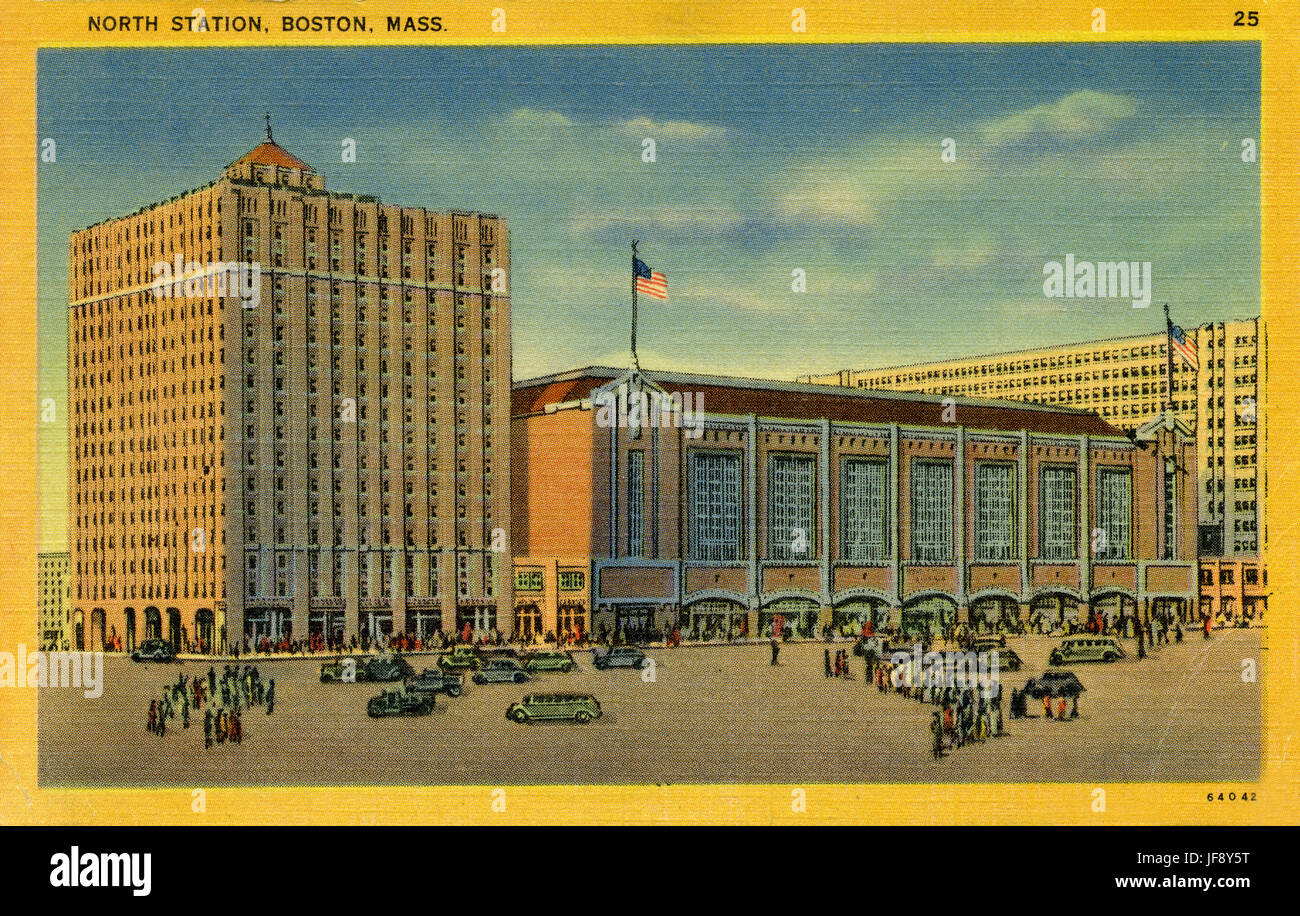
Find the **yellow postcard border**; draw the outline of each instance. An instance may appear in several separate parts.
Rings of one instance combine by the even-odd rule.
[[[1078,783],[814,785],[506,786],[503,807],[495,786],[204,788],[204,812],[193,811],[191,789],[45,789],[37,786],[35,691],[20,689],[0,693],[0,823],[7,824],[803,824],[1290,824],[1300,819],[1300,786],[1292,740],[1300,708],[1300,624],[1293,610],[1300,588],[1293,519],[1300,517],[1300,466],[1283,458],[1294,448],[1300,402],[1286,399],[1300,389],[1300,320],[1294,307],[1300,298],[1300,154],[1296,153],[1300,25],[1293,0],[1092,0],[1084,3],[1020,0],[949,0],[943,3],[860,4],[847,0],[738,0],[584,3],[531,0],[431,3],[318,0],[310,4],[134,0],[109,5],[75,0],[0,0],[0,88],[5,116],[1,122],[0,269],[12,304],[0,342],[0,524],[5,532],[6,562],[0,565],[0,647],[31,642],[36,629],[37,480],[36,277],[36,52],[39,47],[252,45],[353,46],[422,44],[411,35],[239,35],[86,33],[85,16],[94,13],[157,15],[161,24],[200,5],[211,14],[312,15],[442,15],[447,30],[428,43],[450,45],[720,43],[1259,41],[1261,49],[1261,309],[1270,326],[1271,368],[1267,391],[1270,428],[1269,566],[1274,597],[1265,632],[1263,769],[1258,783]],[[1243,789],[1259,794],[1255,803],[1206,802],[1206,793]],[[1234,14],[1255,7],[1261,19],[1256,28],[1233,27]],[[506,9],[506,34],[490,31],[497,8]],[[806,32],[791,30],[796,7],[806,13]],[[1092,30],[1097,8],[1105,10],[1106,32]],[[1096,810],[1097,788],[1105,790],[1105,810]],[[791,805],[794,791],[803,790],[805,806]]]

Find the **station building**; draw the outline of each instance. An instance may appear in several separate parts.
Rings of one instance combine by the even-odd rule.
[[[984,630],[1003,620],[1085,618],[1090,607],[1110,614],[1195,616],[1197,597],[1197,486],[1191,430],[1164,415],[1129,433],[1077,408],[704,375],[592,367],[514,383],[512,409],[512,520],[516,575],[528,570],[527,592],[516,578],[516,627],[633,636],[680,626],[684,636],[769,635],[777,617],[798,635],[813,636],[828,624],[853,633],[868,619],[914,631],[962,621]]]

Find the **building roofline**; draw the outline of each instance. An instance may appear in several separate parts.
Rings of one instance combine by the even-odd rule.
[[[814,393],[846,398],[858,398],[866,400],[894,400],[918,403],[941,404],[949,398],[957,405],[1023,410],[1034,412],[1080,416],[1096,416],[1095,412],[1079,408],[1040,404],[1001,399],[977,398],[953,395],[933,395],[916,392],[886,391],[826,384],[697,373],[687,373],[642,369],[641,373],[653,380],[685,384],[715,385],[721,387],[752,388],[790,393]],[[517,381],[512,384],[512,390],[577,380],[588,376],[609,374],[614,379],[631,373],[629,369],[594,365]]]
[[[1049,344],[1010,350],[989,352],[936,360],[926,360],[908,363],[856,369],[850,368],[817,373],[808,373],[800,377],[809,378],[815,375],[829,375],[843,372],[858,373],[900,371],[927,366],[935,366],[952,363],[988,360],[997,357],[1012,357],[1047,350],[1066,349],[1113,344],[1123,341],[1138,341],[1161,337],[1160,331],[1147,334],[1128,335],[1069,343]],[[1262,316],[1256,315],[1244,318],[1226,318],[1196,325],[1197,331],[1213,325],[1261,320]]]

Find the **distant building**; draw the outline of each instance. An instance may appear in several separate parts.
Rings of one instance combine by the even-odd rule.
[[[509,236],[504,218],[385,204],[373,197],[327,192],[321,175],[271,140],[267,139],[206,186],[73,233],[70,244],[70,526],[74,611],[87,622],[81,644],[94,650],[119,633],[127,650],[148,636],[215,650],[237,640],[331,638],[491,628],[512,607],[509,569],[509,408],[510,364]]]
[[[1195,431],[1199,495],[1198,548],[1203,557],[1260,563],[1267,540],[1265,507],[1267,440],[1265,400],[1268,340],[1262,318],[1208,323],[1195,330],[1199,366],[1195,371],[1181,359],[1174,359],[1173,416]],[[1123,429],[1136,429],[1165,410],[1168,377],[1166,335],[1159,333],[886,368],[846,371],[804,377],[805,381],[870,389],[1003,398],[1050,405],[1065,405],[1092,410]]]
[[[537,615],[547,631],[561,624],[549,616],[564,594],[550,569],[589,567],[590,632],[631,635],[680,627],[685,635],[771,634],[777,622],[806,637],[829,625],[855,633],[866,619],[917,630],[965,620],[982,630],[1013,619],[1049,623],[1084,619],[1090,609],[1117,616],[1196,617],[1196,501],[1190,430],[1163,416],[1129,435],[1087,411],[1067,408],[915,394],[868,392],[820,385],[594,367],[514,383],[512,475],[516,574],[535,569],[541,573],[516,582],[516,615]],[[637,419],[608,405],[650,403]],[[675,423],[670,418],[681,404],[700,412]]]
[[[43,552],[38,554],[38,571],[39,645],[43,650],[62,649],[65,642],[69,640],[69,591],[70,587],[69,570],[69,552]]]

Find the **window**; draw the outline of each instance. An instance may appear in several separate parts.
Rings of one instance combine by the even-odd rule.
[[[981,462],[975,465],[975,557],[977,561],[1007,561],[1015,556],[1015,528],[1014,469],[1012,464]]]
[[[628,451],[627,506],[627,557],[643,557],[644,511],[644,451],[639,449]]]
[[[689,464],[690,558],[696,561],[726,562],[740,560],[740,455],[733,453],[692,451]]]
[[[1132,497],[1131,474],[1128,468],[1102,467],[1097,471],[1098,491],[1098,527],[1102,535],[1101,543],[1097,544],[1096,554],[1098,560],[1122,560],[1130,558],[1131,514],[1131,501]]]
[[[912,528],[912,545],[911,558],[913,562],[928,563],[951,562],[953,557],[952,532],[952,502],[953,468],[952,463],[914,460],[911,474]]]
[[[585,573],[581,571],[568,570],[558,572],[558,587],[560,591],[579,591],[585,588]]]
[[[768,458],[768,557],[777,560],[790,560],[812,558],[817,554],[815,515],[816,458],[808,455],[774,454]]]
[[[1177,510],[1176,497],[1176,471],[1173,461],[1166,460],[1164,468],[1164,493],[1165,507],[1163,521],[1163,554],[1165,559],[1173,559],[1176,555]]]
[[[885,461],[848,458],[842,460],[840,478],[840,559],[864,562],[883,562],[887,557],[889,547],[888,530],[888,508],[886,500],[887,468]]]
[[[1040,470],[1039,525],[1039,557],[1048,560],[1072,560],[1076,558],[1077,543],[1076,536],[1075,498],[1076,490],[1076,468],[1069,466],[1045,466]]]

